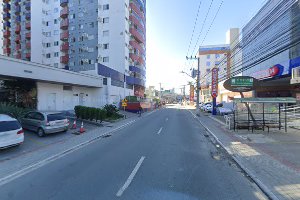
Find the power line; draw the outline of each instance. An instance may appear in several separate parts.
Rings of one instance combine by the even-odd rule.
[[[194,24],[192,33],[188,48],[186,56],[187,55],[189,55],[189,52],[191,44],[193,39],[196,26],[198,21],[199,13],[201,7],[202,1],[200,1],[197,12],[196,18]]]

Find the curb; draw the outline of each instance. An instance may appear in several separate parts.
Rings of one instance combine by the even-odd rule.
[[[245,166],[244,165],[241,160],[226,148],[226,147],[212,131],[199,119],[190,111],[190,112],[199,123],[211,134],[214,138],[222,147],[233,159],[246,174],[250,177],[263,192],[269,198],[272,200],[279,200],[279,199],[264,183],[258,178],[254,175],[254,173]]]

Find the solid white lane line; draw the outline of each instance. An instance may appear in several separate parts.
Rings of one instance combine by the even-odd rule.
[[[163,128],[162,126],[157,133],[159,135],[161,132]]]
[[[145,156],[142,156],[140,160],[139,160],[137,164],[130,175],[125,183],[120,189],[117,193],[116,195],[117,197],[121,197],[124,192],[129,186],[135,176],[137,172],[141,166],[145,158]]]

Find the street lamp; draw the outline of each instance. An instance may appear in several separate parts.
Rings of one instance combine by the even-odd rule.
[[[199,111],[199,107],[200,91],[200,58],[199,54],[197,58],[197,56],[193,57],[192,56],[190,57],[186,56],[186,59],[189,60],[196,60],[198,61],[197,68],[197,81],[196,79],[197,85],[197,96],[196,100],[197,98],[196,107],[197,111]]]

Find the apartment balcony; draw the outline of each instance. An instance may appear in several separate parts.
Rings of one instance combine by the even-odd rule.
[[[135,39],[136,39],[138,43],[145,43],[145,39],[143,35],[140,33],[134,28],[130,28],[130,32]]]
[[[7,55],[11,54],[11,49],[9,48],[4,48],[3,51],[4,54]]]
[[[20,15],[21,9],[20,5],[17,5],[15,8],[15,13],[16,15]]]
[[[62,18],[67,18],[68,14],[69,14],[69,10],[68,7],[64,7],[62,11],[61,9],[60,16]]]
[[[60,48],[62,52],[68,52],[69,48],[69,42],[66,42],[62,44]]]
[[[16,17],[16,21],[20,23],[21,21],[21,16],[19,15],[17,16]]]
[[[132,40],[128,43],[132,46],[130,47],[137,49],[140,53],[141,54],[145,54],[145,50],[144,49],[137,41],[133,40]]]
[[[62,7],[66,7],[68,4],[68,0],[60,0],[60,6]]]
[[[64,31],[64,32],[60,34],[60,39],[63,41],[67,41],[69,37],[69,32],[68,31]]]
[[[17,25],[16,26],[15,33],[18,34],[20,33],[21,29],[21,25],[19,24]]]
[[[4,38],[7,38],[11,36],[11,34],[9,30],[6,30],[6,32],[5,30],[3,34]]]
[[[29,49],[31,49],[31,42],[27,42],[26,44],[26,48]]]
[[[11,10],[11,5],[8,3],[4,3],[3,7],[3,11],[5,12],[9,12],[7,11]]]
[[[16,6],[20,4],[19,3],[22,1],[20,0],[15,0],[15,4]]]
[[[16,35],[15,40],[16,43],[19,44],[20,44],[21,40],[21,35]]]
[[[130,15],[129,18],[130,22],[131,22],[139,27],[139,29],[144,31],[145,33],[145,27],[143,26],[141,21],[137,19],[138,18],[134,15]]]
[[[25,8],[28,12],[29,11],[31,10],[31,6],[30,2],[26,2],[25,4]]]
[[[9,21],[5,21],[3,25],[3,29],[6,30],[7,28],[11,28],[11,23]]]
[[[26,39],[30,40],[31,38],[31,33],[29,31],[28,34],[27,32],[25,36],[26,38]]]
[[[69,55],[68,54],[64,56],[61,56],[60,58],[60,62],[64,64],[68,64],[69,60]]]
[[[4,13],[3,16],[3,20],[8,21],[6,20],[10,20],[11,16],[11,14],[9,13]]]
[[[30,30],[31,28],[31,22],[27,22],[25,26],[27,30]]]
[[[134,62],[138,62],[139,58],[139,56],[133,53],[130,53],[129,55],[130,59]]]
[[[19,53],[14,57],[17,59],[21,59],[22,58],[21,53]]]
[[[67,19],[65,19],[61,21],[60,28],[63,30],[67,30],[69,25],[69,20]]]
[[[21,48],[21,44],[17,44],[16,47],[16,51],[19,51]]]
[[[31,58],[31,53],[26,53],[25,55],[26,59],[30,60]]]
[[[11,43],[10,39],[4,39],[3,44],[3,46],[8,47],[9,47]]]
[[[28,22],[31,18],[31,14],[29,13],[25,13],[25,17],[27,21],[28,19]]]

